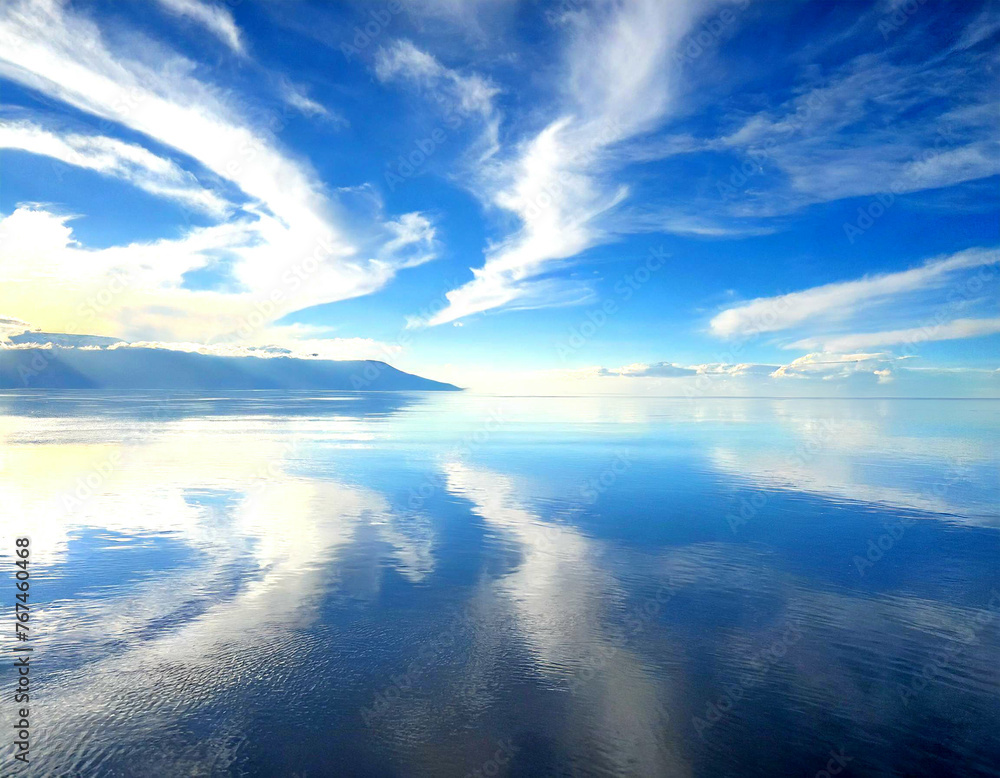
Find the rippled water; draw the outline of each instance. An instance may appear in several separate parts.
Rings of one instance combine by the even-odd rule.
[[[469,775],[812,776],[846,767],[841,775],[1000,775],[1000,478],[1000,401],[497,398],[460,394],[113,395],[33,392],[0,396],[0,496],[5,520],[0,564],[11,570],[14,535],[30,535],[32,547],[33,743],[29,776],[459,776]],[[3,724],[9,733],[15,708],[4,691]]]

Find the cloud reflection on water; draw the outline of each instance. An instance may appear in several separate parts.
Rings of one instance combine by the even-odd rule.
[[[627,400],[621,398],[507,399],[501,427],[458,459],[455,445],[493,411],[493,400],[473,397],[292,397],[285,415],[280,397],[179,398],[162,409],[134,397],[0,396],[0,500],[33,542],[34,644],[48,669],[39,675],[38,740],[61,745],[38,753],[39,774],[97,774],[124,766],[151,774],[239,774],[272,726],[259,718],[272,707],[307,717],[318,731],[302,735],[317,751],[348,747],[323,729],[330,726],[362,753],[419,774],[474,766],[498,738],[542,732],[549,757],[593,771],[679,776],[732,767],[728,760],[759,737],[759,714],[788,706],[810,710],[795,734],[803,742],[841,715],[882,739],[891,720],[907,743],[925,736],[914,710],[901,703],[891,674],[920,667],[984,613],[989,548],[995,547],[997,410],[988,401],[937,407],[934,415],[913,416],[920,403],[867,402]],[[838,520],[833,507],[878,522],[898,508],[926,518],[931,547],[914,535],[881,570],[904,570],[912,558],[938,576],[854,591],[823,566],[782,544],[814,540],[764,535],[747,544],[727,530],[721,515],[735,484],[794,497],[803,522]],[[961,704],[985,721],[998,679],[989,662],[996,624],[986,627],[920,701],[931,716]],[[438,654],[379,722],[365,728],[360,713],[398,661],[406,662],[444,619],[442,601],[464,609],[454,648]],[[749,673],[755,654],[791,622],[804,625],[804,637],[752,687],[744,702],[700,744],[690,724],[728,683]],[[599,471],[626,444],[636,466],[593,506],[580,499],[579,476]],[[630,614],[650,603],[664,581],[671,593],[635,631],[621,628]],[[935,530],[938,520],[979,535],[980,555],[949,545],[964,537]],[[404,496],[429,477],[442,488],[415,509]],[[928,490],[958,462],[964,475],[941,495]],[[779,506],[769,503],[758,520],[764,531]],[[819,434],[820,444],[809,457],[800,453]],[[865,529],[843,542],[863,547]]]

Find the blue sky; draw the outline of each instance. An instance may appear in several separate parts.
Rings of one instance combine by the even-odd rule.
[[[495,391],[774,395],[997,395],[1000,345],[998,198],[998,11],[992,3],[862,2],[401,0],[387,3],[169,0],[77,3],[11,0],[0,9],[0,323],[7,329],[108,335],[134,343],[236,354],[290,353],[335,358],[376,358],[433,378]]]

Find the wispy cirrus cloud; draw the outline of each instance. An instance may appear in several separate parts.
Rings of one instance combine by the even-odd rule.
[[[199,340],[234,329],[249,316],[278,318],[297,309],[371,293],[392,279],[397,269],[430,259],[426,227],[417,238],[413,222],[402,232],[397,220],[380,218],[380,205],[351,220],[343,203],[333,198],[310,165],[284,151],[268,127],[257,126],[224,90],[196,78],[193,62],[161,46],[147,60],[143,51],[115,49],[95,22],[59,0],[14,0],[0,8],[0,76],[98,119],[107,127],[124,128],[176,153],[176,161],[238,189],[247,199],[216,225],[189,229],[179,238],[140,242],[90,252],[75,240],[65,216],[34,207],[21,208],[3,218],[8,243],[4,243],[0,266],[40,280],[38,268],[47,268],[45,289],[33,288],[24,277],[0,291],[1,307],[52,330],[72,323],[84,289],[106,288],[120,270],[128,273],[129,285],[102,309],[101,331],[131,336]],[[169,190],[157,176],[190,184],[190,179],[133,144],[49,132],[30,141],[64,160],[169,195],[192,198],[221,212],[223,198],[179,186]],[[226,288],[196,290],[189,288],[184,274],[222,262],[229,268]],[[30,240],[32,227],[51,226],[44,241]],[[13,133],[28,146],[25,129]],[[13,245],[21,245],[26,253],[11,254]],[[403,250],[403,257],[393,256],[394,246]],[[271,299],[276,292],[282,297],[280,306]],[[419,260],[412,250],[423,243]]]
[[[727,309],[714,316],[709,323],[710,333],[720,337],[735,337],[764,332],[779,332],[813,321],[832,318],[843,320],[856,312],[859,307],[893,302],[910,293],[946,285],[958,272],[1000,263],[1000,250],[989,248],[974,248],[929,260],[922,265],[903,271],[875,275],[856,280],[833,283],[777,296],[756,299]]]
[[[475,44],[480,44],[485,40],[495,39],[499,30],[509,26],[515,19],[519,9],[516,0],[400,0],[401,6],[408,15],[416,21],[421,31],[427,31],[443,29],[450,38],[456,31]]]
[[[254,129],[224,97],[221,91],[190,76],[191,63],[179,55],[157,67],[109,49],[97,25],[55,0],[26,0],[6,4],[0,20],[0,75],[98,117],[125,126],[193,158],[214,173],[230,181],[289,226],[339,245],[341,256],[351,252],[331,217],[331,207],[322,194],[322,186],[311,170],[285,155],[266,131]],[[87,48],[73,44],[87,40]]]
[[[1000,173],[1000,155],[992,130],[994,102],[990,80],[975,80],[974,73],[990,56],[976,50],[953,50],[951,59],[933,52],[923,61],[903,61],[899,51],[860,55],[820,78],[812,71],[783,103],[728,122],[730,128],[711,139],[690,135],[649,136],[668,118],[679,91],[677,63],[668,55],[709,5],[693,3],[655,4],[635,2],[581,4],[561,18],[566,33],[562,114],[536,134],[502,150],[475,176],[472,188],[486,203],[517,215],[522,228],[488,247],[484,266],[472,269],[474,280],[448,294],[449,306],[424,323],[441,324],[491,309],[514,308],[525,298],[548,300],[555,304],[582,297],[577,289],[560,295],[560,280],[547,276],[590,248],[631,232],[660,231],[710,238],[763,235],[778,228],[763,221],[813,203],[891,191],[898,194],[950,186]],[[715,201],[693,213],[691,205],[646,203],[641,211],[628,204],[630,188],[614,180],[623,163],[698,152],[748,154],[764,163],[759,177],[732,201]],[[713,331],[725,327],[729,314],[713,321]]]
[[[329,108],[311,97],[304,87],[286,78],[279,78],[278,83],[278,89],[281,97],[287,105],[306,116],[325,120],[341,127],[349,126],[349,121],[338,112]]]
[[[968,338],[1000,333],[1000,318],[987,318],[979,319],[963,318],[940,324],[932,323],[919,327],[868,333],[860,333],[803,339],[787,345],[787,349],[804,349],[830,351],[843,351],[874,347]]]
[[[174,200],[217,217],[223,217],[234,207],[216,192],[201,185],[193,174],[184,170],[171,160],[158,156],[141,146],[124,142],[107,136],[56,132],[27,121],[0,121],[0,147],[48,157],[73,166],[84,168],[123,180],[154,195]]]
[[[222,42],[235,53],[242,56],[246,56],[246,49],[241,32],[237,26],[231,13],[225,8],[216,4],[199,0],[156,0],[164,9],[173,14],[187,18],[203,27]]]
[[[386,241],[380,250],[380,255],[389,267],[414,267],[435,259],[437,255],[436,229],[430,219],[418,212],[411,212],[400,216],[397,220],[389,220],[385,222],[385,227],[392,237]]]
[[[464,73],[444,65],[436,58],[407,40],[401,40],[379,49],[375,59],[375,74],[383,83],[400,82],[411,84],[424,95],[432,96],[445,116],[444,122],[455,128],[470,118],[479,120],[484,128],[481,138],[473,147],[473,154],[480,162],[497,152],[500,115],[494,102],[501,89],[490,80],[476,73]]]
[[[554,115],[540,131],[501,151],[479,171],[472,189],[487,203],[517,217],[521,228],[488,249],[484,266],[473,269],[474,280],[448,293],[448,306],[425,322],[433,327],[492,309],[517,306],[524,298],[537,299],[540,277],[588,249],[610,239],[612,233],[600,220],[627,197],[628,188],[608,180],[614,168],[607,152],[621,142],[656,128],[672,104],[674,64],[671,54],[697,17],[698,7],[692,2],[663,3],[656,0],[632,0],[624,3],[598,3],[567,18],[562,26],[566,36],[562,69],[564,84]],[[580,297],[579,290],[562,290],[554,279],[542,279],[548,288],[544,297],[559,301]]]
[[[712,150],[729,150],[763,161],[763,168],[752,186],[736,193],[731,212],[749,216],[781,214],[814,203],[889,192],[897,195],[944,187],[1000,174],[1000,148],[994,135],[996,77],[976,78],[987,57],[972,52],[945,58],[935,52],[922,62],[895,62],[894,52],[860,55],[831,75],[803,84],[799,93],[779,105],[744,118],[735,129],[701,148]]]
[[[375,72],[380,81],[386,82],[398,79],[410,81],[427,90],[442,90],[445,94],[436,96],[448,102],[450,107],[465,113],[476,113],[488,118],[494,111],[493,101],[500,89],[480,74],[464,74],[443,65],[432,55],[420,49],[408,40],[400,40],[380,49],[376,55]]]
[[[995,131],[998,56],[984,42],[996,32],[988,10],[957,33],[958,42],[942,45],[938,29],[956,16],[946,8],[926,6],[920,10],[932,23],[913,26],[893,45],[871,49],[868,38],[876,21],[871,11],[835,36],[841,45],[848,41],[864,51],[840,62],[802,68],[784,90],[769,89],[756,93],[729,92],[725,111],[717,110],[720,68],[725,70],[725,57],[701,56],[685,73],[685,107],[699,119],[697,133],[681,122],[655,137],[638,138],[623,151],[634,161],[666,160],[679,172],[676,192],[650,191],[647,196],[664,202],[647,210],[660,215],[662,230],[684,234],[681,228],[693,219],[717,229],[738,230],[741,226],[783,228],[787,217],[811,205],[864,196],[895,197],[981,181],[1000,174],[1000,150]],[[817,62],[814,40],[791,55],[805,62]],[[742,24],[754,14],[741,14],[729,28],[737,37],[753,33]]]

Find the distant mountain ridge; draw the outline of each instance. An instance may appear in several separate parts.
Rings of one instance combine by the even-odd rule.
[[[416,390],[429,391],[460,391],[459,387],[403,372],[383,362],[370,360],[341,361],[287,357],[223,356],[158,348],[127,347],[111,349],[90,346],[85,348],[0,349],[0,389],[44,388],[75,389],[197,391],[260,389],[374,391]]]
[[[15,344],[51,344],[66,347],[105,347],[123,342],[123,339],[114,337],[47,332],[34,330],[30,330],[17,334],[8,335],[7,340]]]

